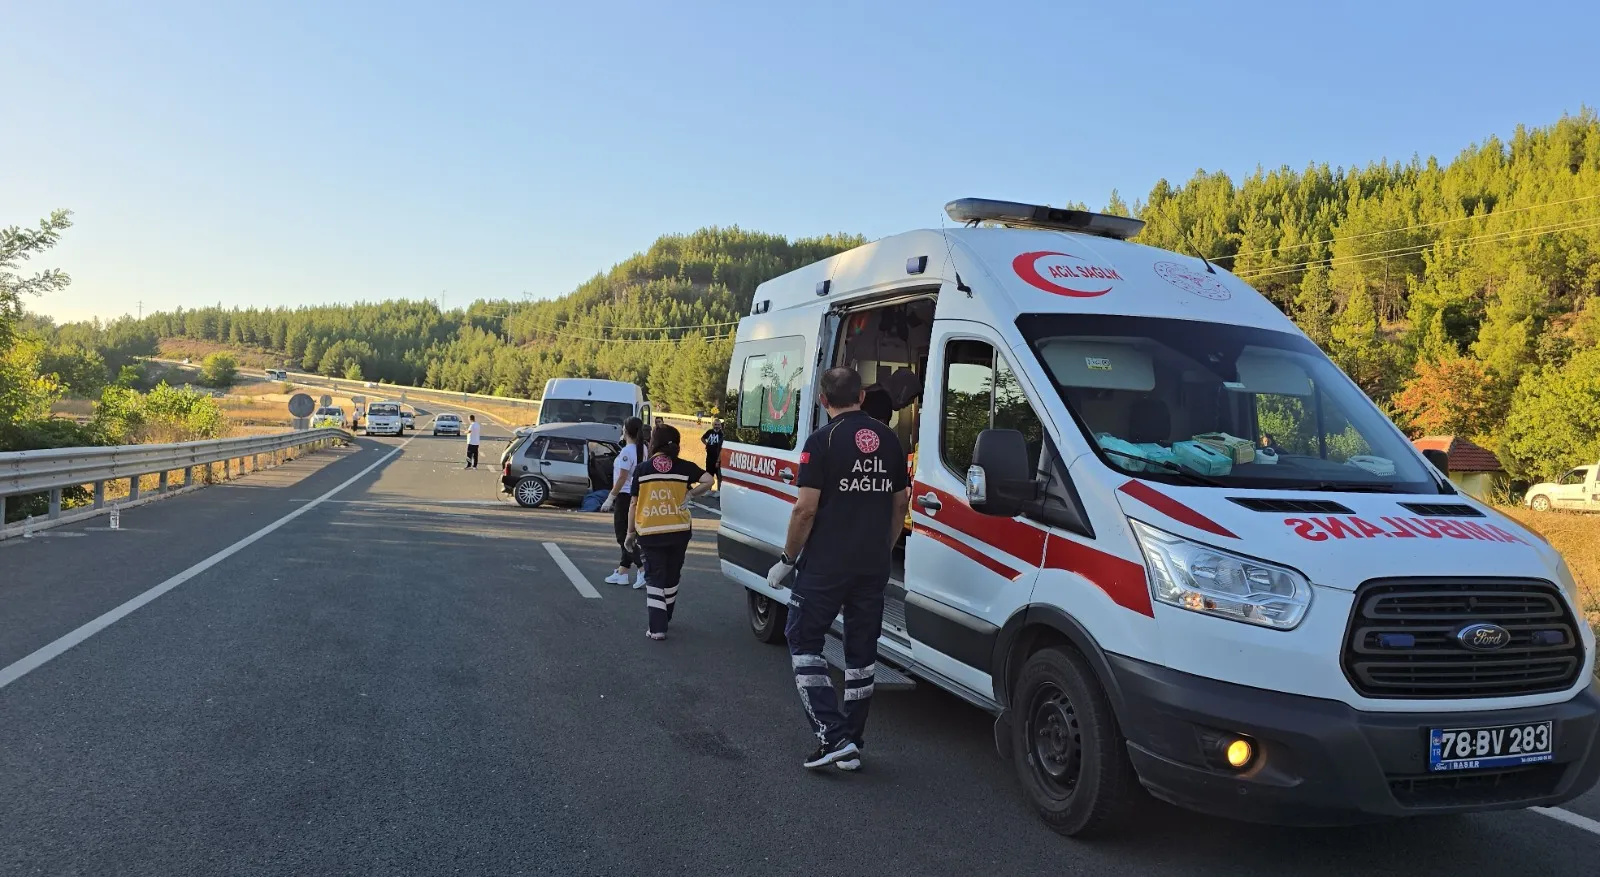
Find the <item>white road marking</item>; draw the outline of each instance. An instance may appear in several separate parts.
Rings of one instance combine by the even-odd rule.
[[[1530,810],[1539,814],[1576,827],[1596,835],[1600,835],[1600,821],[1583,816],[1564,809],[1558,808],[1531,807]]]
[[[258,541],[352,485],[401,452],[411,440],[407,440],[361,471],[317,498],[170,578],[7,666],[0,668],[0,690],[9,685],[147,604]]]
[[[547,542],[543,545],[581,595],[587,598],[599,599],[601,595],[587,580],[556,543]]]

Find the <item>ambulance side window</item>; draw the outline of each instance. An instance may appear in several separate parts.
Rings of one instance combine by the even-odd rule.
[[[1045,441],[1043,425],[1030,404],[1014,371],[990,344],[973,340],[952,340],[946,346],[945,377],[941,409],[941,457],[952,472],[964,476],[971,463],[973,448],[978,435],[986,428],[1013,429],[1023,434],[1028,450],[1030,471],[1036,471]]]
[[[728,387],[727,414],[733,428],[731,440],[780,450],[791,450],[796,447],[801,377],[803,373],[804,338],[794,337],[769,340],[736,347]]]
[[[994,349],[984,342],[971,340],[951,340],[946,346],[941,407],[940,452],[942,460],[951,471],[964,478],[971,463],[974,444],[979,433],[989,426],[992,390],[994,381]]]

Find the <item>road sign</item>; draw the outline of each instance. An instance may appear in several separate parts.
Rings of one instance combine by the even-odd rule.
[[[290,414],[297,418],[304,418],[311,414],[315,407],[312,397],[304,393],[296,393],[289,401],[288,406]]]
[[[321,397],[321,407],[331,407],[332,403],[332,396],[324,393]]]

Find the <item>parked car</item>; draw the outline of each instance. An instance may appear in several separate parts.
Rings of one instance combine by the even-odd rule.
[[[400,414],[404,429],[411,430],[415,430],[415,414],[413,411],[402,409]]]
[[[433,436],[446,435],[460,436],[462,432],[462,423],[459,415],[452,413],[442,413],[435,416],[432,425],[432,432]]]
[[[1535,484],[1526,491],[1524,502],[1532,510],[1542,512],[1554,509],[1585,510],[1600,510],[1600,466],[1594,464],[1573,468],[1555,481]]]
[[[335,406],[318,408],[311,418],[311,428],[318,428],[330,426],[344,429],[347,425],[345,414],[342,408]]]
[[[511,495],[522,507],[535,508],[549,501],[579,502],[587,494],[596,490],[609,490],[612,482],[612,465],[620,449],[615,427],[606,424],[585,423],[581,424],[551,424],[537,427],[525,435],[514,439],[501,458],[502,492]]]

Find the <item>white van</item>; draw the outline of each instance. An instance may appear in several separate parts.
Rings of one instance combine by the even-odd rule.
[[[641,388],[635,384],[620,381],[580,378],[558,378],[547,380],[541,401],[538,424],[563,423],[600,423],[614,425],[620,429],[629,417],[638,416],[650,425],[650,407]]]
[[[404,423],[400,405],[396,402],[385,401],[373,403],[367,407],[364,429],[366,435],[383,435],[402,436],[404,432]]]
[[[888,664],[996,714],[996,744],[1043,820],[1069,836],[1111,826],[1140,789],[1187,808],[1261,822],[1315,824],[1556,804],[1589,790],[1600,772],[1593,634],[1576,611],[1576,584],[1561,556],[1538,536],[1455,489],[1288,318],[1239,278],[1198,258],[1126,242],[1143,226],[1138,220],[1007,202],[964,200],[946,206],[961,228],[909,232],[877,241],[761,284],[738,328],[729,377],[719,551],[723,573],[748,588],[750,627],[763,641],[781,641],[789,593],[764,582],[783,545],[803,438],[826,420],[816,402],[819,371],[837,364],[857,367],[913,457],[912,527],[886,601],[878,680]]]

